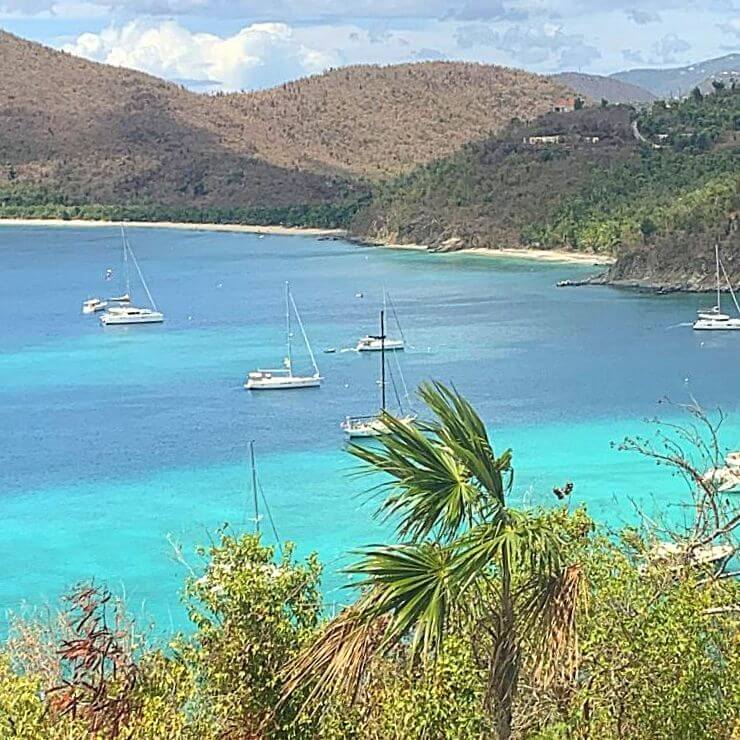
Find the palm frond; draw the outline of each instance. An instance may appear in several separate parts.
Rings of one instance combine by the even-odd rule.
[[[464,526],[471,526],[477,514],[503,505],[505,492],[511,484],[511,455],[509,451],[496,458],[481,419],[463,397],[439,383],[422,385],[420,395],[435,416],[435,421],[414,428],[385,413],[382,420],[391,432],[379,440],[380,449],[351,444],[348,450],[365,464],[364,473],[386,473],[392,480],[380,485],[387,495],[377,514],[385,518],[398,516],[397,534],[401,538],[422,541],[434,531],[442,540],[449,540],[456,536]],[[508,474],[504,484],[503,474]]]
[[[505,561],[513,574],[524,580],[534,575],[540,579],[560,572],[562,556],[562,543],[560,537],[547,527],[543,521],[529,512],[523,512],[511,509],[499,509],[489,520],[472,528],[460,540],[460,550],[455,562],[456,576],[462,583],[466,583],[497,564]]]
[[[546,686],[558,680],[564,685],[572,682],[576,673],[580,658],[577,634],[577,610],[584,605],[587,594],[583,569],[577,564],[571,564],[565,568],[555,577],[550,579],[546,587],[541,593],[537,609],[542,627],[539,631],[541,642],[538,652],[536,678]]]
[[[307,686],[311,687],[304,700],[302,711],[307,708],[320,706],[320,699],[330,694],[343,696],[350,702],[354,702],[371,663],[385,643],[384,636],[389,621],[388,617],[370,618],[370,604],[373,595],[366,595],[327,624],[319,637],[286,666],[282,674],[283,688],[279,704],[283,704],[298,692],[302,692]]]
[[[385,616],[390,617],[384,641],[390,646],[411,633],[411,657],[433,655],[441,643],[451,620],[459,590],[453,576],[454,549],[432,543],[412,544],[372,547],[361,551],[363,559],[347,569],[348,573],[362,577],[357,586],[367,589],[372,596],[365,609],[365,616],[373,620]]]

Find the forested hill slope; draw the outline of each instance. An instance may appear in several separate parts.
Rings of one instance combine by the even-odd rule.
[[[238,122],[206,96],[198,95],[148,75],[91,62],[0,32],[0,185],[15,190],[40,186],[52,192],[54,199],[77,203],[115,203],[143,202],[163,205],[211,207],[216,204],[259,207],[285,206],[296,203],[323,203],[344,195],[345,184],[335,178],[275,165],[260,156]]]
[[[468,142],[501,130],[514,118],[530,120],[552,109],[558,99],[573,93],[561,83],[520,70],[463,62],[426,62],[386,66],[364,65],[331,70],[323,74],[288,83],[272,90],[227,96],[222,101],[229,113],[244,121],[259,153],[271,161],[286,166],[302,165],[321,171],[329,171],[377,179],[407,171],[417,164],[450,154]]]
[[[200,95],[142,73],[88,61],[0,32],[0,187],[14,202],[57,201],[69,204],[147,205],[165,217],[171,208],[199,210],[263,209],[266,218],[282,219],[285,207],[332,204],[349,194],[364,190],[361,180],[405,171],[422,162],[448,154],[466,142],[500,128],[514,116],[529,117],[549,109],[567,90],[546,78],[515,70],[461,63],[425,63],[385,67],[359,67],[337,70],[262,92],[210,96]]]
[[[631,127],[633,111],[626,107],[596,108],[541,117],[533,126],[511,128],[505,135],[470,144],[451,157],[423,166],[376,189],[372,202],[355,216],[354,230],[371,238],[389,241],[425,243],[437,248],[524,246],[573,249],[616,255],[619,259],[610,277],[627,282],[685,287],[706,287],[712,280],[711,258],[715,241],[721,240],[729,270],[740,280],[740,232],[737,225],[740,200],[740,90],[723,89],[710,96],[699,96],[667,105],[659,103],[637,117],[637,126],[647,142],[637,142]]]

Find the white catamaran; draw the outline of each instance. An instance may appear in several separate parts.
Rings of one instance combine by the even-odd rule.
[[[392,308],[400,336],[400,338],[383,337],[382,341],[380,336],[367,335],[359,339],[355,349],[359,352],[366,351],[403,351],[405,347],[405,339],[392,302],[390,307]],[[383,293],[383,311],[387,314],[388,295],[384,288]]]
[[[135,255],[126,237],[125,232],[122,225],[122,234],[126,280],[126,290],[121,296],[111,298],[108,302],[115,302],[119,305],[109,307],[107,311],[100,318],[101,324],[105,326],[116,325],[147,324],[164,322],[164,316],[158,309],[144,277]],[[150,304],[151,308],[139,307],[130,305],[130,290],[128,266],[129,257],[134,265]]]
[[[717,330],[721,331],[734,330],[740,330],[740,307],[731,283],[719,256],[719,245],[715,244],[716,270],[716,305],[709,309],[702,309],[698,311],[698,317],[693,326],[693,330]],[[738,315],[734,317],[722,312],[721,305],[721,289],[720,270],[722,271]]]
[[[258,369],[249,373],[244,384],[246,390],[276,390],[315,387],[320,386],[322,379],[309,341],[294,299],[290,290],[290,285],[286,281],[285,288],[287,355],[284,360],[284,367],[277,369]],[[294,313],[310,358],[314,373],[310,375],[297,375],[293,373],[291,311]]]
[[[383,419],[383,415],[386,410],[386,380],[385,337],[385,310],[380,311],[380,335],[376,338],[380,341],[381,362],[380,375],[381,405],[379,413],[371,416],[353,417],[347,417],[340,425],[349,438],[369,438],[382,436],[388,434],[389,430]],[[398,418],[401,423],[412,426],[417,418],[414,414],[404,414],[401,401],[396,388],[396,395],[401,414]],[[397,363],[400,378],[407,400],[409,396],[401,370],[400,364]]]

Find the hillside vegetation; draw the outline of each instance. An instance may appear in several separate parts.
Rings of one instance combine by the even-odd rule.
[[[681,287],[707,287],[712,280],[711,258],[715,241],[723,241],[729,269],[740,278],[740,250],[737,214],[740,206],[740,90],[720,87],[712,96],[695,95],[680,103],[658,103],[635,119],[645,142],[638,142],[631,129],[632,111],[623,107],[590,109],[541,117],[534,126],[512,128],[506,135],[471,144],[452,157],[424,166],[377,189],[372,202],[355,217],[355,229],[376,239],[422,243],[438,246],[539,246],[616,254],[621,259],[612,277],[637,282],[666,281]],[[560,136],[559,142],[531,142],[530,136]]]
[[[548,505],[544,487],[526,494],[543,504],[517,507],[524,494],[513,474],[519,460],[498,435],[494,441],[470,403],[445,386],[426,384],[420,389],[426,421],[424,436],[395,418],[385,418],[392,432],[372,446],[349,446],[353,461],[386,480],[380,489],[369,479],[378,517],[390,518],[386,542],[354,549],[345,575],[353,574],[337,611],[322,601],[321,565],[315,553],[299,560],[293,543],[271,544],[269,536],[226,525],[193,560],[177,552],[188,573],[182,597],[191,625],[185,633],[167,634],[165,624],[147,635],[109,591],[95,583],[82,583],[65,596],[58,614],[48,607],[11,620],[9,639],[0,643],[0,737],[30,740],[104,739],[109,740],[380,740],[563,740],[568,737],[618,740],[736,740],[740,731],[740,582],[731,568],[740,524],[735,506],[702,473],[722,462],[719,421],[694,408],[686,423],[659,425],[648,438],[626,439],[619,447],[662,465],[679,486],[656,522],[634,511],[640,526],[619,531],[597,527],[584,508],[565,503],[574,483],[554,488]],[[720,562],[705,562],[704,552],[729,552]],[[706,443],[697,426],[717,445]]]
[[[479,64],[451,62],[429,62],[388,66],[355,66],[332,70],[320,75],[288,83],[272,90],[227,96],[222,101],[231,115],[244,122],[258,152],[270,161],[286,166],[307,166],[316,170],[359,175],[374,179],[403,172],[418,164],[450,154],[466,143],[502,129],[513,118],[529,120],[551,109],[557,100],[568,93],[567,87],[549,79],[518,70]]]
[[[236,125],[207,98],[138,72],[88,62],[0,32],[0,177],[8,184],[33,183],[59,194],[63,199],[81,203],[155,202],[160,205],[208,207],[217,204],[258,207],[327,202],[345,194],[346,184],[337,178],[277,166],[258,156],[248,138],[238,142],[226,135]]]
[[[213,96],[199,95],[145,74],[91,62],[0,32],[0,187],[16,201],[26,200],[29,192],[44,192],[43,205],[55,202],[69,206],[146,206],[165,215],[175,209],[207,210],[266,209],[267,219],[290,208],[325,205],[365,191],[358,179],[396,173],[451,152],[463,143],[500,127],[514,115],[534,115],[548,108],[565,89],[545,78],[523,72],[480,65],[436,63],[385,67],[355,67],[292,83],[266,92]]]

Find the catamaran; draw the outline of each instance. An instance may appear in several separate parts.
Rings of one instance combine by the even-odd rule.
[[[147,284],[135,255],[126,237],[122,226],[122,235],[126,280],[126,289],[123,295],[109,299],[110,302],[116,302],[121,305],[112,306],[99,318],[103,326],[162,323],[164,319],[164,315],[157,308],[156,304]],[[128,260],[129,256],[134,265],[150,304],[152,308],[130,306],[130,285],[128,269]]]
[[[245,388],[249,390],[276,390],[315,387],[320,386],[322,379],[314,355],[298,310],[290,289],[290,285],[286,281],[285,286],[286,321],[287,354],[284,360],[284,367],[276,369],[259,369],[249,372],[244,384]],[[313,373],[309,375],[296,375],[293,371],[291,311],[295,316],[311,361]]]
[[[719,245],[715,243],[716,273],[716,305],[709,309],[699,309],[697,320],[693,324],[693,330],[740,330],[740,307],[731,283],[719,255]],[[723,274],[736,309],[738,316],[734,317],[722,312],[721,303],[721,290],[720,269]]]
[[[385,310],[380,311],[380,333],[378,339],[380,343],[381,361],[380,376],[381,404],[379,413],[375,415],[358,417],[347,417],[340,425],[349,438],[369,438],[387,435],[390,431],[383,418],[386,408],[386,370],[385,347]],[[396,392],[398,404],[401,409],[401,416],[397,417],[401,423],[412,426],[417,418],[414,414],[404,414],[400,397]],[[397,365],[400,379],[407,398],[408,394],[399,363]]]
[[[359,352],[366,351],[391,351],[404,350],[405,346],[405,339],[396,314],[395,309],[391,301],[391,304],[401,338],[382,337],[373,335],[367,335],[359,339],[355,349]],[[388,295],[384,288],[383,293],[383,311],[387,314]]]

